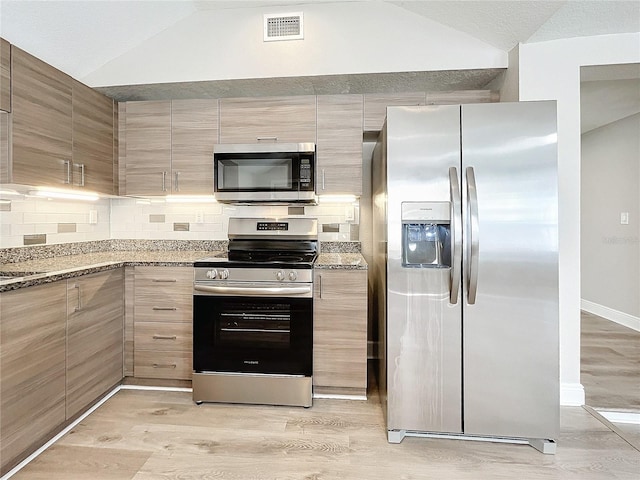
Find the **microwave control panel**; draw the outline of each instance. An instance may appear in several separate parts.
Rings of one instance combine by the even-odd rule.
[[[307,159],[301,159],[300,168],[300,180],[301,186],[305,187],[309,187],[311,180],[311,162]]]

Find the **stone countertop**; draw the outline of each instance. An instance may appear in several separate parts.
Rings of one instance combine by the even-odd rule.
[[[51,282],[126,266],[192,266],[195,260],[207,257],[219,257],[224,256],[226,252],[218,251],[122,251],[102,252],[60,256],[56,257],[12,263],[5,263],[0,266],[0,276],[7,276],[12,278],[0,280],[0,292],[12,290]],[[361,253],[320,253],[313,267],[320,269],[369,269],[366,262]]]
[[[363,270],[368,269],[368,265],[361,253],[320,253],[314,265],[314,268],[319,269],[340,269]]]
[[[12,278],[0,280],[0,292],[51,282],[126,266],[192,266],[195,260],[206,257],[216,256],[224,252],[216,251],[113,251],[60,256],[52,258],[0,264],[0,276],[8,276]]]

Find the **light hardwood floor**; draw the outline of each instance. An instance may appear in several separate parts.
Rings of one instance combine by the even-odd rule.
[[[584,312],[581,316],[581,382],[585,388],[586,404],[595,408],[618,409],[640,412],[640,333],[633,330],[597,316]]]
[[[640,469],[640,453],[581,407],[563,407],[561,415],[562,430],[556,456],[543,455],[529,446],[407,437],[400,445],[387,444],[383,416],[373,380],[367,401],[316,399],[312,408],[212,404],[194,405],[190,393],[129,390],[121,390],[52,447],[14,476],[15,480],[131,479],[136,480],[167,479],[302,480],[479,479],[637,480]]]

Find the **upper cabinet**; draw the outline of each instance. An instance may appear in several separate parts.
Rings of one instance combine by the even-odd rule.
[[[365,94],[364,99],[364,132],[376,132],[381,130],[386,116],[386,108],[389,106],[436,105],[499,102],[499,94],[497,91],[485,90],[458,90],[454,91],[440,91],[387,94]]]
[[[165,195],[170,192],[171,144],[171,101],[146,101],[144,102],[127,102],[126,107],[125,173],[125,186],[127,195]]]
[[[0,37],[0,110],[8,112],[11,110],[11,48],[9,43]]]
[[[10,164],[10,183],[84,189],[107,194],[113,194],[113,101],[13,45],[11,49],[12,73],[12,126],[11,130],[12,156]]]
[[[358,196],[362,194],[362,153],[363,131],[363,95],[323,95],[317,97],[317,166],[316,193],[320,195],[327,194],[352,194]]]
[[[218,100],[204,99],[206,100],[173,100],[171,118],[171,137],[172,145],[171,156],[172,178],[172,190],[174,194],[212,195],[213,191],[213,146],[217,143],[218,135]]]
[[[16,47],[12,47],[12,183],[29,185],[72,186],[72,78]]]
[[[316,97],[312,95],[305,96],[269,97],[234,98],[220,99],[220,143],[245,143],[274,142],[285,143],[316,142]]]
[[[81,83],[74,80],[72,98],[73,140],[72,158],[74,186],[83,187],[92,191],[108,194],[114,194],[113,161],[114,122],[113,100],[90,88]]]
[[[9,181],[9,113],[0,110],[0,184],[8,183]]]
[[[385,94],[366,94],[364,97],[364,131],[381,131],[386,116],[386,110],[387,106],[421,105],[425,105],[426,97],[425,92],[411,92],[409,93]]]
[[[121,157],[120,161],[124,165],[125,191],[119,193],[129,195],[213,194],[213,147],[218,138],[218,100],[187,100],[128,102],[121,108],[119,122],[121,130],[119,136]]]

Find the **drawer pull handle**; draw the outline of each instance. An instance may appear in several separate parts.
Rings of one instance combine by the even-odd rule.
[[[152,279],[152,282],[161,283],[176,283],[177,281],[177,279]]]
[[[178,309],[175,307],[157,307],[155,306],[151,309],[158,311],[175,311]]]
[[[177,336],[175,335],[171,336],[163,335],[153,335],[152,339],[167,340],[176,340],[177,338]]]
[[[177,368],[177,364],[158,364],[154,363],[153,366],[153,368],[170,368],[174,369]]]

